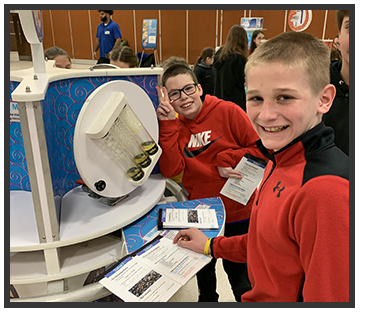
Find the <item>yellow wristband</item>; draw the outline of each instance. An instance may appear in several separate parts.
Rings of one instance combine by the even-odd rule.
[[[208,238],[208,239],[205,245],[204,251],[204,255],[208,255],[207,256],[209,255],[209,250],[211,238]]]

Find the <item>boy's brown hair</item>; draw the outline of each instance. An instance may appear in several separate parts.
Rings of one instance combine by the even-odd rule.
[[[191,68],[183,64],[176,64],[167,68],[162,77],[162,86],[166,86],[166,83],[169,78],[177,76],[177,75],[186,74],[190,75],[192,79],[195,84],[199,84],[195,74],[194,73],[191,69]]]
[[[252,67],[265,64],[280,63],[292,69],[301,68],[307,75],[311,89],[314,94],[318,94],[324,86],[330,83],[330,57],[328,48],[323,42],[312,35],[307,33],[295,32],[286,32],[278,35],[261,44],[249,58],[245,68],[246,79],[247,81],[247,74]]]
[[[188,63],[184,58],[175,56],[172,56],[163,62],[161,66],[164,70],[164,71],[171,66],[177,64],[182,64],[188,67],[190,67]]]
[[[343,20],[345,17],[349,17],[349,10],[337,10],[336,15],[337,27],[340,32],[342,26]]]

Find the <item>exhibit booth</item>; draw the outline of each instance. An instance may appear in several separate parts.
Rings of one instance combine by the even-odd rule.
[[[94,301],[111,293],[92,278],[97,272],[108,267],[155,236],[156,232],[156,206],[173,206],[174,202],[190,207],[198,205],[198,201],[189,201],[180,186],[160,174],[158,160],[163,150],[158,146],[158,121],[155,110],[159,102],[156,89],[163,71],[161,67],[119,69],[109,66],[84,69],[66,69],[56,68],[53,61],[45,61],[43,55],[41,18],[38,10],[19,11],[21,22],[32,51],[33,68],[10,72],[10,290],[14,297],[10,301]],[[210,232],[210,236],[215,236],[222,232],[225,215],[222,203],[216,199],[205,199],[204,204],[214,205],[219,213],[219,230]],[[170,190],[171,198],[164,195],[166,189]],[[149,141],[141,147],[140,138]],[[137,153],[143,157],[135,157]]]

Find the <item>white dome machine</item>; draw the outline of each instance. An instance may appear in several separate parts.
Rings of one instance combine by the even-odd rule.
[[[90,190],[103,197],[108,197],[110,205],[146,182],[157,162],[162,151],[157,142],[158,138],[158,122],[152,102],[146,93],[137,85],[127,81],[114,81],[102,85],[93,92],[84,103],[76,124],[74,138],[74,152],[76,164],[83,180]]]

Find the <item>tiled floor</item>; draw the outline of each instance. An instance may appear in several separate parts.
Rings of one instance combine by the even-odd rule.
[[[217,282],[218,286],[217,291],[220,295],[219,302],[235,302],[235,300],[228,281],[227,276],[223,269],[221,260],[218,260],[216,268],[217,278]],[[198,298],[198,289],[195,276],[190,281],[181,288],[168,302],[196,302]],[[26,61],[10,61],[10,71],[25,69],[33,67],[32,62]],[[72,68],[85,69],[89,68],[91,64],[77,64],[73,63]]]
[[[217,262],[216,270],[217,282],[217,291],[219,295],[219,302],[235,302],[235,301],[226,273],[224,272],[221,258]],[[180,289],[168,302],[196,302],[198,298],[198,289],[197,285],[196,278],[195,275],[191,280]]]

